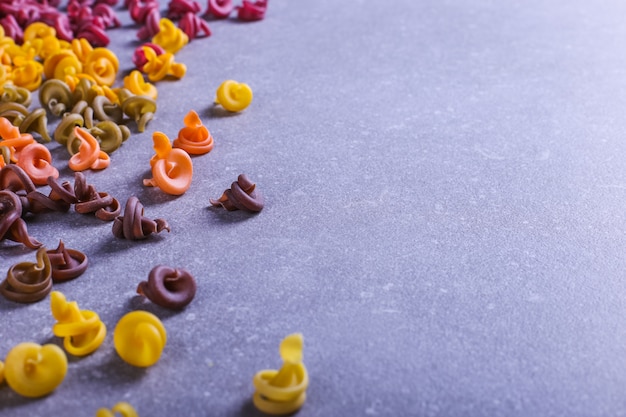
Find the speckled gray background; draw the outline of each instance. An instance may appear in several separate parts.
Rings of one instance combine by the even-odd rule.
[[[258,23],[211,22],[212,37],[192,42],[176,56],[189,67],[182,81],[159,83],[158,114],[145,133],[135,135],[112,155],[111,168],[86,175],[90,182],[124,202],[131,194],[140,197],[150,218],[167,217],[173,231],[138,243],[113,238],[110,224],[76,213],[40,215],[28,223],[31,234],[53,248],[59,240],[88,254],[91,267],[78,280],[54,286],[84,308],[98,312],[110,331],[105,343],[92,356],[71,359],[66,380],[50,397],[34,400],[20,398],[5,385],[0,388],[1,416],[92,416],[97,408],[130,401],[142,416],[257,416],[251,403],[252,377],[259,369],[279,367],[278,344],[290,332],[304,333],[305,359],[311,378],[308,399],[298,416],[626,416],[626,163],[626,3],[617,0],[443,1],[271,0],[266,19]],[[216,140],[211,154],[194,158],[194,180],[187,194],[176,198],[142,187],[152,150],[151,133],[157,129],[175,137],[188,110],[197,109]],[[113,349],[112,330],[122,314],[138,309],[150,310],[163,320],[169,336],[161,361],[149,369],[136,369],[122,362]],[[133,296],[138,282],[158,263],[189,268],[199,281],[197,299],[179,314],[165,311]],[[51,334],[52,320],[47,301],[23,307],[0,299],[0,357],[19,341],[61,342]],[[207,207],[243,171],[256,181],[268,204],[260,214],[229,213]],[[246,112],[231,116],[210,107],[218,84],[230,78],[251,84],[256,97]],[[130,70],[136,27],[129,26],[128,12],[120,11],[126,26],[110,33],[124,71]],[[17,261],[34,259],[34,252],[12,243],[0,243],[0,263],[4,270]],[[50,145],[64,179],[71,178],[64,149]]]

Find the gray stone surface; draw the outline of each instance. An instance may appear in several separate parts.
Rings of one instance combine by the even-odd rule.
[[[113,238],[110,224],[75,213],[41,215],[29,222],[30,233],[52,247],[60,240],[89,254],[90,268],[78,280],[54,286],[83,308],[98,312],[110,331],[102,347],[91,356],[71,359],[66,380],[51,396],[35,400],[21,399],[5,385],[0,388],[0,416],[94,415],[97,408],[124,400],[133,403],[141,416],[257,416],[251,404],[252,377],[259,369],[279,367],[278,344],[287,333],[303,332],[306,362],[311,378],[308,399],[298,416],[626,416],[626,290],[625,271],[626,108],[626,4],[619,1],[391,1],[271,0],[266,20],[257,23],[211,22],[212,37],[194,41],[176,56],[190,68],[181,82],[159,82],[159,112],[144,134],[136,134],[113,155],[110,169],[86,174],[90,182],[122,201],[135,194],[145,204],[147,216],[168,218],[173,231],[138,243]],[[158,130],[175,137],[188,110],[198,110],[217,142],[211,154],[194,158],[194,181],[187,194],[175,198],[142,186],[152,152],[151,132]],[[162,318],[169,338],[161,360],[148,370],[125,365],[113,350],[112,331],[122,314],[141,308]],[[181,313],[171,313],[135,297],[135,288],[155,264],[186,267],[198,278],[197,298]],[[1,299],[0,356],[21,341],[61,343],[51,332],[53,322],[47,301],[22,307]],[[248,173],[266,197],[266,208],[259,214],[229,213],[207,207],[242,172]],[[251,108],[229,116],[211,106],[217,85],[230,78],[251,84],[255,95]],[[124,11],[125,27],[110,33],[124,71],[130,70],[135,30]],[[12,243],[0,243],[0,266],[34,258],[34,252]],[[67,167],[64,149],[51,145],[57,166]]]

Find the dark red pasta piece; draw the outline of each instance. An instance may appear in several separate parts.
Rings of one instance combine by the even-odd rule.
[[[237,16],[239,20],[246,21],[255,21],[260,20],[264,18],[267,7],[268,0],[259,0],[252,2],[253,1],[244,0],[242,6],[237,7]]]
[[[92,11],[95,16],[99,16],[102,20],[106,28],[120,27],[121,23],[119,19],[110,5],[103,3],[98,3],[93,7]]]
[[[141,71],[146,63],[148,62],[145,54],[144,47],[151,48],[155,52],[157,56],[164,54],[165,50],[160,46],[156,44],[148,42],[143,44],[135,49],[132,60],[138,70],[139,69]]]
[[[192,13],[186,13],[181,19],[178,24],[179,28],[188,36],[189,40],[191,40],[201,36],[202,33],[205,36],[211,36],[211,31],[207,22],[196,15]]]
[[[160,32],[160,22],[161,16],[159,11],[156,7],[148,10],[145,18],[144,25],[137,33],[137,39],[148,39],[153,37]]]
[[[208,8],[207,13],[218,19],[223,19],[228,17],[232,12],[234,8],[232,0],[208,0]]]
[[[194,14],[201,11],[201,4],[194,0],[171,0],[168,4],[167,17],[171,20],[177,20],[184,16],[186,13],[190,13]]]

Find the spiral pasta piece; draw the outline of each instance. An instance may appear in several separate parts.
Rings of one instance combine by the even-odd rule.
[[[45,248],[41,247],[37,252],[36,256],[37,260],[35,263],[31,262],[22,262],[12,265],[9,269],[5,278],[0,284],[0,293],[9,300],[21,303],[30,303],[38,301],[47,296],[50,292],[52,287],[51,270],[51,265]]]
[[[151,3],[155,6],[150,6],[146,9],[144,7],[144,13],[145,18],[143,22],[143,26],[137,33],[137,38],[143,40],[151,38],[155,36],[160,30],[160,26],[159,22],[161,18],[161,15],[158,8],[158,3]],[[131,16],[132,14],[132,8],[131,10]]]
[[[257,409],[267,414],[278,415],[290,414],[300,409],[306,400],[306,392],[309,382],[308,373],[302,361],[303,338],[301,334],[296,333],[288,336],[282,341],[279,349],[283,364],[279,370],[262,370],[253,377],[253,384],[256,390],[253,397],[253,402]]]
[[[230,189],[225,190],[221,197],[216,200],[210,199],[210,203],[214,206],[220,206],[229,211],[240,210],[246,210],[252,212],[258,212],[262,210],[264,206],[263,197],[256,191],[256,185],[248,179],[248,177],[244,174],[239,174],[237,181],[233,182]]]
[[[214,143],[213,138],[207,128],[203,124],[197,113],[193,109],[185,116],[184,121],[185,127],[179,130],[177,138],[173,141],[173,146],[184,150],[190,154],[197,155],[209,153],[213,149]]]
[[[81,144],[79,147],[79,151],[70,158],[68,165],[73,171],[82,171],[88,169],[100,170],[109,166],[110,162],[110,158],[105,152],[101,151],[97,140],[90,133],[83,129],[76,127],[74,129],[74,134],[81,139]]]
[[[188,13],[194,14],[201,11],[201,5],[195,0],[171,0],[168,4],[167,17],[173,20],[177,20],[181,18]]]
[[[226,18],[230,15],[233,10],[234,6],[233,5],[232,0],[208,0],[208,8],[207,12],[213,16],[218,19],[222,19]]]
[[[78,202],[75,203],[75,211],[82,214],[94,213],[97,218],[106,221],[114,220],[119,214],[121,210],[118,200],[111,196],[105,192],[98,192],[93,186],[86,183],[85,176],[81,173],[77,172],[75,175],[75,183],[74,190]]]
[[[71,109],[74,104],[73,95],[68,85],[61,80],[51,79],[47,79],[41,86],[39,90],[39,96],[40,104],[48,110],[54,115],[58,117],[70,109]]]
[[[147,42],[136,48],[134,52],[132,60],[138,70],[141,70],[147,62],[144,49],[142,48],[148,48],[153,49],[156,55],[161,55],[166,51],[158,45],[151,43]]]
[[[116,417],[118,414],[122,417],[138,417],[136,410],[132,406],[132,405],[126,402],[119,402],[114,405],[111,409],[102,408],[98,409],[96,413],[96,417]]]
[[[109,49],[98,47],[93,50],[87,57],[84,67],[84,72],[93,78],[97,84],[110,86],[114,83],[119,67],[119,62],[117,56]]]
[[[25,88],[30,91],[34,91],[38,89],[42,82],[43,67],[39,62],[18,57],[14,59],[14,67],[12,71],[12,81],[16,86]]]
[[[36,190],[35,185],[25,172],[20,167],[15,164],[10,164],[0,169],[0,190],[9,191],[16,193],[29,193]]]
[[[73,188],[67,181],[60,185],[53,179],[48,179],[48,184],[51,188],[50,199],[56,201],[62,201],[68,204],[74,204],[76,212],[83,214],[94,213],[97,218],[106,221],[110,221],[115,219],[120,214],[121,210],[118,200],[114,198],[105,192],[98,192],[93,185],[87,183],[85,175],[81,172],[75,172],[75,180]]]
[[[63,294],[58,291],[52,291],[50,299],[50,306],[52,314],[57,322],[52,329],[54,335],[64,339],[64,347],[67,352],[75,356],[84,356],[94,352],[102,343],[106,335],[106,327],[99,317],[97,313],[89,310],[80,310],[76,301],[68,302]]]
[[[31,134],[21,134],[18,127],[14,126],[6,117],[0,117],[0,139],[0,145],[8,147],[11,154],[11,161],[15,163],[18,159],[17,154],[22,149],[35,142]]]
[[[101,150],[109,154],[118,149],[124,140],[128,137],[119,125],[111,121],[104,121],[97,124],[88,131],[98,140]],[[67,145],[71,147],[71,144]]]
[[[237,16],[239,20],[246,21],[254,21],[261,20],[264,18],[267,7],[268,0],[259,0],[255,1],[243,0],[242,5],[237,7]]]
[[[35,22],[30,24],[25,28],[23,36],[24,41],[30,41],[36,39],[43,39],[49,36],[56,36],[56,30],[52,27],[42,22]]]
[[[22,214],[31,213],[37,213],[45,211],[66,211],[69,207],[62,202],[53,200],[36,190],[35,185],[31,179],[22,168],[15,164],[10,164],[0,169],[0,189],[13,192],[20,201]],[[13,206],[11,203],[5,202],[8,208]]]
[[[66,145],[68,141],[73,135],[75,128],[84,126],[85,122],[83,117],[81,114],[73,113],[66,113],[63,117],[61,121],[57,126],[53,134],[54,140],[62,145]]]
[[[55,36],[45,36],[42,40],[42,44],[39,53],[40,58],[45,61],[49,57],[62,49],[62,45],[64,45],[60,39]]]
[[[198,16],[190,12],[186,12],[182,17],[178,24],[180,29],[187,35],[190,40],[194,39],[202,35],[207,37],[211,35],[211,31],[209,27],[207,22]]]
[[[21,218],[22,212],[22,203],[19,196],[12,191],[5,189],[0,192],[0,240],[6,239],[21,243],[32,249],[39,248],[43,244],[29,236],[25,221]],[[5,173],[8,168],[12,167],[9,165],[1,169]]]
[[[123,79],[125,89],[126,88],[134,94],[139,95],[147,96],[156,101],[158,94],[157,88],[153,85],[145,81],[141,72],[137,70],[133,70],[130,74]]]
[[[123,216],[119,216],[115,218],[112,228],[112,232],[115,237],[131,240],[139,240],[144,239],[154,233],[159,233],[164,230],[170,231],[170,227],[166,220],[160,219],[150,220],[144,216],[144,208],[140,201],[134,196],[130,196],[126,203]]]
[[[114,333],[114,343],[115,349],[120,357],[126,362],[134,366],[141,367],[148,367],[153,365],[159,360],[167,339],[166,331],[160,320],[152,314],[144,311],[134,311],[123,316],[117,324]]]
[[[159,45],[167,52],[174,54],[184,47],[189,42],[189,38],[181,29],[177,28],[171,20],[163,17],[159,22],[159,31],[152,39],[152,43]]]
[[[17,162],[18,166],[23,169],[26,173],[36,185],[46,185],[48,177],[58,178],[60,172],[51,164],[52,160],[52,157],[48,148],[41,144],[37,143],[31,143],[19,151],[19,158]]]
[[[239,83],[233,80],[225,80],[218,88],[216,94],[216,103],[219,104],[227,110],[233,112],[238,112],[247,108],[252,101],[253,95],[251,88],[246,83]]]
[[[64,282],[75,278],[79,276],[87,269],[88,263],[88,258],[83,252],[73,249],[67,249],[61,239],[57,248],[53,250],[48,250],[47,253],[51,264],[52,270],[51,275],[53,282]]]
[[[188,305],[194,298],[196,291],[196,281],[189,271],[183,268],[173,268],[162,265],[158,265],[151,270],[147,281],[140,282],[137,289],[137,293],[146,297],[154,303],[162,307],[173,309],[181,309]]]
[[[56,79],[62,80],[66,82],[70,82],[80,74],[84,71],[83,64],[75,55],[71,54],[67,54],[57,62],[55,67],[53,77]]]
[[[154,132],[153,137],[154,147],[156,154],[151,158],[150,162],[153,178],[149,179],[144,179],[143,184],[146,186],[155,186],[167,193],[173,195],[181,195],[190,187],[193,175],[193,165],[190,157],[188,153],[181,149],[172,148],[169,138],[162,132]]]
[[[43,63],[43,71],[44,77],[48,80],[55,78],[65,81],[65,74],[63,70],[69,67],[71,63],[79,62],[78,63],[75,74],[82,72],[82,64],[71,50],[64,50],[62,49],[46,58]],[[68,57],[68,59],[58,72],[57,68],[61,62]]]
[[[4,84],[2,87],[2,94],[0,98],[0,102],[4,102],[17,103],[22,105],[26,107],[30,106],[32,100],[32,96],[29,90],[23,87],[16,86],[12,84]]]
[[[143,65],[142,71],[147,74],[150,81],[154,82],[159,81],[168,76],[172,76],[176,78],[182,78],[186,73],[187,68],[184,64],[175,62],[173,53],[167,52],[157,55],[155,51],[149,48],[144,48],[145,55],[147,62]]]
[[[50,142],[51,140],[47,127],[48,122],[46,112],[43,108],[38,108],[31,112],[27,117],[23,119],[19,126],[19,131],[22,133],[30,133],[35,132],[39,134],[41,138],[44,142]]]
[[[157,107],[155,100],[145,96],[138,96],[134,95],[124,99],[122,103],[122,107],[124,114],[135,120],[139,132],[143,132],[148,122],[152,120]]]
[[[98,95],[97,91],[92,87],[97,84],[95,80],[90,76],[86,74],[79,74],[77,83],[73,90],[73,94],[74,102],[76,103],[82,100],[86,101],[89,106],[97,95]]]
[[[63,381],[67,372],[67,357],[61,348],[52,344],[41,345],[30,342],[25,342],[17,345],[9,351],[6,357],[4,374],[8,385],[19,394],[26,397],[40,397],[48,394],[55,390]]]
[[[87,59],[94,49],[90,43],[84,38],[76,38],[71,41],[70,46],[71,44],[71,49],[80,62],[83,63],[87,62]]]
[[[122,123],[123,117],[123,112],[122,107],[118,104],[112,102],[105,94],[99,95],[93,98],[91,105],[95,116],[98,120],[103,121],[110,121],[114,122],[118,124]]]
[[[2,102],[0,105],[0,116],[8,119],[11,123],[19,124],[28,114],[28,109],[23,105],[18,103],[12,102]]]

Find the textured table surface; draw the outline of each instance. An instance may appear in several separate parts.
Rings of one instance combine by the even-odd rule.
[[[39,215],[27,223],[31,234],[52,248],[61,240],[89,255],[90,267],[81,278],[54,286],[85,309],[96,311],[110,330],[104,344],[90,357],[70,357],[67,378],[52,395],[32,401],[0,385],[0,416],[92,416],[97,408],[128,400],[142,416],[258,416],[251,403],[253,374],[262,369],[279,367],[278,343],[289,333],[302,332],[305,342],[304,360],[311,378],[307,401],[297,416],[626,416],[626,216],[626,20],[626,3],[619,1],[413,1],[271,0],[265,20],[255,23],[211,22],[212,37],[193,41],[176,56],[189,67],[183,80],[159,82],[158,113],[144,134],[134,134],[113,156],[108,170],[86,173],[89,182],[123,202],[133,194],[141,199],[150,218],[167,218],[173,230],[138,243],[114,238],[109,224],[74,212]],[[148,175],[154,130],[175,136],[190,109],[198,111],[217,143],[210,154],[194,158],[194,180],[187,194],[175,198],[141,185]],[[124,313],[146,309],[162,319],[169,336],[161,361],[146,370],[123,363],[113,349],[112,330]],[[136,286],[157,263],[190,269],[199,283],[195,300],[182,312],[169,312],[135,296]],[[0,358],[18,342],[56,343],[48,300],[23,307],[0,298]],[[216,198],[244,171],[265,195],[266,207],[258,216],[209,208],[209,198]],[[215,89],[225,78],[248,82],[255,94],[252,106],[233,116],[212,107]],[[118,10],[125,27],[109,32],[121,63],[120,79],[130,69],[135,33],[126,11]],[[0,243],[0,267],[34,258],[34,251],[7,241]],[[64,148],[49,145],[63,179],[72,179]]]

